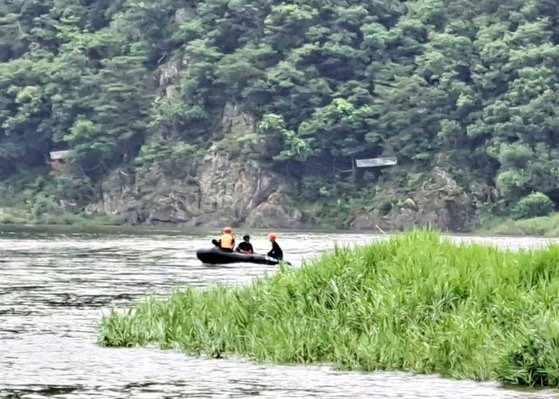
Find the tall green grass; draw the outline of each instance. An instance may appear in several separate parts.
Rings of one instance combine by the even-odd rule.
[[[339,248],[298,268],[281,268],[274,276],[257,279],[245,286],[192,289],[173,293],[167,300],[147,299],[127,312],[114,311],[101,321],[100,342],[108,346],[129,346],[155,343],[164,348],[177,348],[190,354],[216,356],[233,353],[266,362],[308,363],[325,362],[350,370],[405,370],[423,373],[437,373],[454,378],[497,379],[513,384],[557,386],[559,378],[559,246],[536,250],[512,252],[481,245],[458,245],[442,239],[435,232],[414,231],[363,247]]]

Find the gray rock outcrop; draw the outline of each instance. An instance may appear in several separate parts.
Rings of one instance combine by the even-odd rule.
[[[195,176],[180,179],[171,176],[155,164],[144,174],[133,179],[122,171],[114,171],[102,185],[102,201],[86,208],[87,213],[106,213],[129,223],[180,223],[192,226],[202,225],[212,227],[228,224],[240,225],[245,224],[252,227],[300,227],[308,225],[302,212],[294,207],[291,200],[285,193],[288,187],[284,179],[270,171],[264,170],[253,161],[242,162],[232,161],[225,155],[212,151],[205,156],[201,164],[197,167]]]
[[[368,212],[362,211],[355,214],[350,226],[355,229],[376,229],[386,231],[402,230],[411,228],[415,226],[422,227],[428,226],[444,230],[461,231],[469,222],[473,216],[474,210],[471,199],[449,174],[442,169],[434,168],[429,174],[427,179],[416,192],[408,193],[407,199],[398,206],[394,206],[385,214],[378,209]],[[394,189],[390,195],[396,202],[401,193]]]

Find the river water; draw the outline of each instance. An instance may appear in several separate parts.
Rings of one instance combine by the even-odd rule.
[[[155,232],[147,234],[113,233],[72,233],[65,231],[42,231],[12,232],[0,229],[0,398],[7,398],[248,398],[458,398],[558,398],[557,391],[512,390],[491,382],[455,381],[434,376],[420,376],[404,373],[372,373],[340,372],[325,366],[301,366],[258,364],[246,360],[193,358],[173,351],[162,351],[155,348],[104,348],[96,345],[98,321],[113,306],[126,307],[150,294],[163,295],[178,287],[207,285],[213,283],[241,284],[256,276],[274,272],[275,267],[251,264],[223,267],[202,266],[195,256],[195,249],[206,246],[212,237],[202,232],[187,234],[166,234]],[[299,266],[302,261],[332,247],[333,242],[350,245],[367,242],[378,237],[362,234],[320,234],[282,233],[278,239],[288,260]],[[487,241],[512,248],[544,245],[547,240],[526,238],[520,239],[464,238]],[[269,247],[262,232],[253,242],[256,250],[264,251]]]

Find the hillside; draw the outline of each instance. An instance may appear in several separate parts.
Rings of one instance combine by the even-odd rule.
[[[559,106],[559,5],[551,0],[462,0],[310,1],[217,0],[195,1],[83,0],[77,3],[66,0],[14,0],[0,7],[0,209],[21,209],[21,218],[60,220],[64,214],[105,214],[130,223],[178,222],[193,225],[214,225],[225,221],[256,226],[279,225],[288,227],[321,224],[359,228],[401,228],[424,223],[458,231],[489,215],[538,216],[538,209],[552,210],[559,202]],[[354,159],[396,156],[399,166],[382,169],[355,169]],[[50,150],[72,150],[63,173],[54,173],[47,163]],[[534,206],[517,205],[532,192],[543,192]]]

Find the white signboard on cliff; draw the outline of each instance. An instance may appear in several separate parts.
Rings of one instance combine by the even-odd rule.
[[[391,166],[397,165],[397,159],[395,158],[372,158],[368,159],[357,159],[356,162],[356,166],[359,168],[382,167]]]

